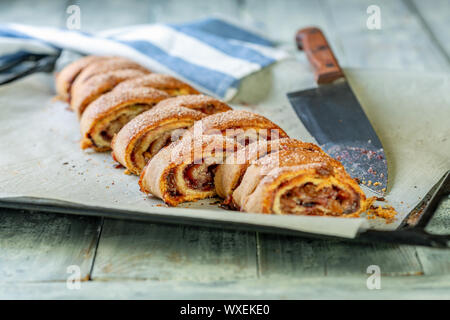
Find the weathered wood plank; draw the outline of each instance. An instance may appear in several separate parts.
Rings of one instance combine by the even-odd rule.
[[[93,261],[98,235],[99,218],[72,216],[49,213],[41,213],[8,209],[1,209],[0,216],[0,282],[23,281],[65,281],[69,275],[67,267],[74,265],[79,266],[82,279],[88,279]]]
[[[272,235],[260,235],[260,264],[259,268],[261,277],[281,277],[344,276],[367,277],[367,268],[372,265],[379,265],[382,275],[419,275],[424,272],[416,256],[416,252],[414,247],[391,245],[367,245],[314,240],[308,240]]]
[[[83,0],[72,0],[71,4],[79,5],[81,13],[81,30],[88,32],[95,32],[107,29],[121,27],[138,24],[149,23],[155,22],[154,21],[152,13],[151,4],[146,1],[130,0],[125,1],[117,0],[110,0],[107,4],[103,5],[95,1]]]
[[[445,57],[424,29],[419,18],[413,13],[403,1],[380,0],[375,3],[370,0],[347,0],[343,1],[329,0],[323,0],[323,7],[329,18],[331,26],[338,38],[345,56],[345,60],[339,58],[344,66],[354,67],[415,70],[426,71],[442,71],[450,68]],[[377,30],[368,30],[366,23],[369,16],[366,12],[367,8],[374,4],[380,7],[381,29]]]
[[[258,29],[261,33],[280,43],[287,43],[293,45],[295,33],[299,28],[310,25],[318,26],[328,31],[326,18],[318,1],[298,0],[277,1],[263,0],[246,0],[242,7],[242,20]]]
[[[46,0],[39,1],[39,4],[24,0],[13,0],[9,1],[0,1],[0,19],[1,23],[19,23],[46,26],[62,26],[66,16],[66,9],[68,5],[68,1]]]
[[[112,281],[108,282],[100,281],[82,282],[80,290],[67,290],[65,283],[12,283],[0,286],[0,299],[146,299],[232,299],[236,300],[251,299],[450,299],[450,277],[446,276],[436,277],[422,277],[381,277],[381,290],[369,290],[366,285],[366,279],[342,277],[328,278],[314,278],[265,280],[252,280],[204,283],[180,281]]]
[[[449,61],[450,53],[450,34],[448,31],[450,24],[450,2],[446,0],[437,0],[430,2],[415,0],[408,0],[410,9],[411,10],[417,11],[417,15],[419,15],[426,27],[432,34],[430,35],[434,41],[438,42],[440,47],[446,52],[447,57],[447,61]],[[415,5],[415,8],[410,8]]]
[[[418,247],[417,250],[418,256],[424,269],[425,275],[450,274],[450,250],[446,250],[430,248]],[[440,203],[435,215],[430,222],[426,229],[429,233],[444,234],[450,234],[450,197],[448,197]]]
[[[167,1],[161,0],[155,2],[153,1],[149,6],[153,17],[156,22],[169,23],[178,23],[190,21],[218,15],[231,18],[239,19],[240,15],[239,9],[241,1],[237,0],[220,1],[200,0],[189,1],[189,3],[180,1]]]
[[[254,232],[237,232],[206,228],[201,228],[167,225],[158,225],[145,223],[105,219],[101,240],[98,247],[92,278],[96,280],[113,279],[131,279],[188,280],[203,281],[245,279],[256,278],[256,248]]]

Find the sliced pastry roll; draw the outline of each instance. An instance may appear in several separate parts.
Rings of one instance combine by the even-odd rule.
[[[200,94],[196,94],[194,95],[183,95],[164,100],[157,106],[162,108],[175,105],[195,110],[203,113],[209,115],[229,111],[233,109],[225,103],[212,97],[206,95]]]
[[[224,203],[229,204],[232,202],[231,196],[233,192],[239,185],[246,170],[252,161],[258,160],[268,154],[282,150],[301,150],[305,149],[310,151],[323,152],[317,145],[310,143],[306,143],[299,140],[287,138],[284,138],[270,141],[262,140],[252,143],[245,147],[239,150],[234,154],[228,157],[226,163],[219,165],[216,172],[215,179],[216,190],[218,195],[222,198],[226,199]]]
[[[259,140],[274,140],[280,138],[287,137],[287,134],[278,126],[266,118],[260,115],[251,112],[239,110],[234,110],[226,112],[215,114],[207,117],[196,123],[190,130],[193,135],[196,136],[215,134],[221,134],[236,141],[241,144],[246,145]]]
[[[206,136],[199,140],[193,139],[191,135],[185,135],[182,139],[160,150],[148,163],[142,172],[139,183],[142,191],[153,195],[160,198],[170,205],[175,206],[183,202],[190,201],[194,201],[214,196],[215,195],[214,176],[217,165],[223,162],[227,155],[235,150],[236,146],[233,141],[228,139],[221,135],[216,135]]]
[[[346,172],[341,163],[333,159],[325,153],[307,149],[287,149],[269,154],[251,163],[243,177],[240,184],[233,193],[233,201],[241,211],[252,212],[280,214],[311,215],[322,215],[339,216],[357,214],[365,210],[366,197],[356,182]]]
[[[115,136],[112,142],[113,158],[133,173],[139,175],[142,170],[148,161],[159,152],[162,148],[175,141],[183,134],[186,129],[192,126],[195,121],[202,119],[206,115],[198,111],[175,105],[160,108],[157,104],[154,108],[139,115],[126,124]]]
[[[112,90],[115,86],[123,81],[141,76],[145,74],[144,71],[132,69],[123,69],[106,72],[102,74],[95,75],[91,77],[83,82],[75,84],[72,89],[71,107],[77,114],[80,118],[87,106],[103,94]]]
[[[117,86],[118,90],[121,90],[125,88],[130,89],[137,87],[149,87],[164,91],[171,96],[185,95],[192,94],[199,94],[199,92],[186,83],[175,78],[169,75],[163,74],[159,74],[153,73],[123,82]]]
[[[82,70],[92,63],[100,60],[107,59],[106,57],[94,56],[86,56],[71,63],[63,68],[60,72],[56,74],[55,81],[56,90],[58,98],[69,103],[70,99],[70,93],[72,85],[75,80]]]
[[[112,138],[124,125],[139,114],[150,109],[160,101],[169,97],[165,92],[150,88],[137,88],[131,91],[117,91],[106,93],[89,105],[86,109],[81,118],[80,124],[82,136],[81,146],[83,149],[91,147],[98,151],[104,151],[109,150]]]
[[[116,160],[128,169],[132,173],[139,174],[147,162],[162,148],[177,139],[185,130],[193,125],[195,121],[200,120],[208,114],[226,111],[232,109],[224,103],[211,97],[200,95],[193,96],[183,96],[167,99],[162,101],[152,109],[143,113],[132,120],[123,127],[115,137],[112,144],[113,156]]]

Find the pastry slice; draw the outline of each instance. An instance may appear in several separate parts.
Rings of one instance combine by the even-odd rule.
[[[199,94],[199,92],[186,83],[175,78],[169,75],[163,74],[159,74],[153,73],[123,82],[117,86],[117,90],[127,89],[131,89],[137,87],[148,87],[164,91],[171,96],[175,96],[193,94]]]
[[[197,121],[208,115],[202,112],[214,113],[226,111],[232,109],[224,103],[211,97],[201,95],[183,96],[171,98],[162,101],[152,109],[143,113],[132,120],[123,127],[115,137],[112,144],[113,158],[127,168],[132,173],[139,174],[147,162],[163,147],[174,141]]]
[[[69,64],[63,68],[60,72],[56,74],[55,79],[55,83],[57,95],[59,99],[66,102],[70,102],[70,93],[72,85],[76,78],[80,73],[81,71],[92,63],[101,60],[107,59],[107,57],[93,56],[86,56]]]
[[[277,125],[263,116],[251,112],[240,110],[234,110],[226,112],[215,114],[207,117],[196,123],[190,130],[193,135],[196,136],[215,134],[221,134],[241,144],[246,145],[259,140],[274,140],[281,138],[288,137],[286,133]]]
[[[81,118],[80,124],[82,136],[81,146],[83,149],[91,147],[97,151],[104,151],[109,150],[112,138],[124,125],[139,114],[152,108],[160,101],[169,97],[165,92],[150,88],[137,88],[131,91],[117,91],[106,93],[89,105],[86,109]]]
[[[126,58],[120,57],[109,57],[108,59],[104,59],[90,63],[87,67],[82,70],[73,83],[73,88],[79,85],[88,79],[96,75],[101,74],[112,71],[126,69],[130,69],[139,70],[146,74],[151,73],[149,70],[141,65]]]
[[[169,106],[175,105],[195,110],[203,113],[209,115],[229,111],[233,109],[225,103],[212,97],[206,95],[200,94],[196,94],[194,95],[183,95],[164,100],[158,106],[162,108]]]
[[[325,153],[307,149],[300,148],[282,150],[271,153],[251,163],[244,175],[240,184],[233,192],[233,200],[235,204],[241,211],[274,214],[313,215],[341,216],[358,214],[365,210],[366,198],[356,181],[349,176],[340,162],[333,159]]]
[[[192,201],[212,197],[216,194],[214,183],[214,175],[218,164],[223,163],[227,155],[235,150],[236,146],[233,141],[228,139],[221,135],[214,135],[206,136],[201,140],[194,140],[191,135],[185,135],[182,139],[160,150],[148,163],[142,172],[139,183],[142,191],[153,195],[160,198],[169,205],[175,206],[183,202]]]
[[[145,74],[144,71],[132,69],[123,69],[106,72],[102,74],[95,75],[84,81],[73,86],[72,91],[71,108],[80,118],[87,106],[98,98],[103,94],[112,90],[115,86],[123,81],[141,76]]]
[[[183,134],[186,129],[192,126],[195,121],[202,119],[206,115],[198,111],[175,105],[160,108],[157,104],[154,108],[139,115],[126,124],[115,136],[112,142],[113,158],[129,170],[129,172],[139,175],[144,167],[150,159],[158,153],[162,148],[175,141]]]
[[[224,204],[231,204],[232,201],[231,196],[233,192],[239,185],[246,170],[252,161],[258,160],[268,154],[282,150],[302,150],[304,149],[317,152],[323,152],[319,147],[311,143],[306,143],[299,140],[288,138],[284,138],[270,141],[262,140],[250,144],[246,147],[239,150],[234,154],[228,157],[226,163],[219,165],[216,172],[215,179],[216,190],[219,197],[226,199]]]

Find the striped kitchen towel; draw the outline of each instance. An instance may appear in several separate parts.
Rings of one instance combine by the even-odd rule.
[[[39,27],[15,24],[0,25],[0,49],[1,54],[19,51],[54,53],[62,49],[74,51],[84,54],[105,55],[115,55],[129,58],[147,67],[156,72],[171,74],[190,83],[201,90],[227,100],[233,97],[236,93],[240,82],[244,77],[286,57],[287,53],[274,47],[272,42],[256,34],[223,20],[215,18],[209,18],[203,20],[180,24],[161,24],[139,25],[105,31],[97,34],[91,34],[80,31],[45,27]]]

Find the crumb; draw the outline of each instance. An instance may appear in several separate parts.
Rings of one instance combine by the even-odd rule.
[[[63,165],[67,165],[68,163],[69,162],[64,162]]]

